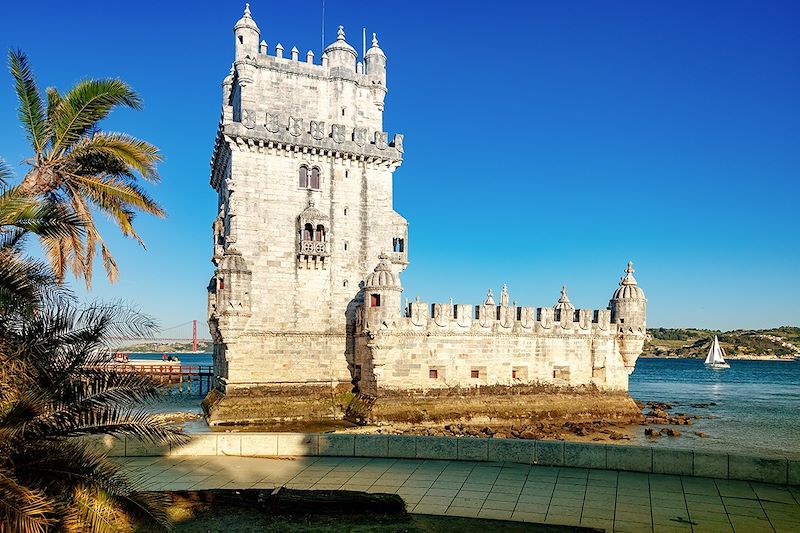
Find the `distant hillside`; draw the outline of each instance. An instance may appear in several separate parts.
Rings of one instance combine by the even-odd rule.
[[[159,342],[151,342],[129,345],[117,348],[117,352],[132,353],[192,353],[192,342]],[[204,352],[211,353],[213,350],[213,344],[206,342],[198,342],[198,352]]]
[[[800,357],[800,327],[784,326],[766,330],[738,330],[725,332],[700,329],[682,329],[654,328],[649,330],[642,357],[652,357],[705,358],[714,335],[718,335],[721,345],[730,358],[785,358]]]

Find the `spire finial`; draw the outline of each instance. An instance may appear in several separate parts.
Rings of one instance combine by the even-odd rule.
[[[635,270],[634,270],[632,261],[629,261],[625,271],[626,275],[622,277],[620,281],[620,285],[637,285],[637,282],[633,274]]]
[[[372,47],[378,47],[378,42],[375,31],[374,33],[373,31],[372,38]]]
[[[559,300],[559,303],[568,303],[569,301],[567,294],[567,289],[565,285],[563,285],[561,289],[561,296]]]
[[[246,2],[244,12],[244,17],[251,17],[250,6],[250,4]]]
[[[345,34],[344,29],[342,25],[338,26],[337,36],[337,40],[344,41],[345,39]]]
[[[628,261],[626,272],[627,273],[631,274],[636,271],[633,269],[633,265],[632,261]]]

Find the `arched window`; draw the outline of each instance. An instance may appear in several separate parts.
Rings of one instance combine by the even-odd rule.
[[[319,241],[324,241],[325,239],[325,230],[324,226],[320,224],[320,225],[317,226],[314,238],[314,240]]]
[[[320,172],[318,168],[315,167],[311,169],[310,183],[309,186],[313,189],[320,189]]]
[[[302,165],[299,170],[299,188],[308,188],[308,166]]]
[[[303,240],[309,241],[313,239],[313,231],[314,233],[313,227],[310,223],[306,223],[304,227],[302,239]]]

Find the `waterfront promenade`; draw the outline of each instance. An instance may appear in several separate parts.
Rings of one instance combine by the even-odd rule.
[[[351,457],[297,457],[280,459],[228,456],[116,457],[128,472],[141,480],[146,490],[190,490],[262,488],[329,489],[395,493],[402,497],[411,513],[463,516],[602,528],[608,531],[636,532],[701,531],[728,532],[800,531],[800,488],[753,482],[609,470],[526,465],[518,463]]]

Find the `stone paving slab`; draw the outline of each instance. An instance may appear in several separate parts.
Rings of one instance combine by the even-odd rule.
[[[429,459],[403,459],[336,457],[257,458],[229,456],[173,456],[163,457],[130,457],[117,459],[127,472],[141,481],[145,490],[199,490],[219,488],[241,489],[250,488],[270,489],[282,486],[304,490],[313,489],[355,490],[398,494],[412,513],[460,516],[591,527],[623,532],[716,532],[747,533],[800,531],[800,490],[782,485],[654,473],[642,473],[562,467]],[[318,446],[334,449],[358,444],[358,440],[335,442],[321,440]]]

